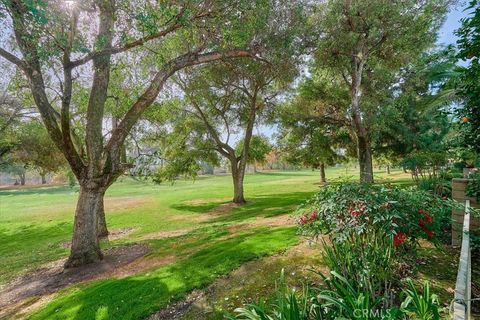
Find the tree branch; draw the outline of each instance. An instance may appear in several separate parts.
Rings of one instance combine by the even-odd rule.
[[[116,153],[126,137],[141,115],[155,100],[167,80],[176,72],[186,67],[210,62],[226,58],[255,57],[255,53],[248,50],[233,50],[225,52],[211,52],[199,54],[190,52],[180,56],[171,60],[159,71],[155,75],[149,86],[141,96],[137,100],[128,111],[114,132],[105,148],[105,152],[110,153]]]
[[[0,56],[15,65],[21,69],[25,71],[27,69],[27,65],[25,61],[21,59],[18,58],[9,52],[0,47]]]

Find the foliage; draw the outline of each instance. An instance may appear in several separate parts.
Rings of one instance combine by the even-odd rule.
[[[458,125],[455,118],[450,115],[450,110],[454,104],[460,102],[455,93],[456,79],[459,68],[456,64],[455,52],[452,47],[443,48],[420,55],[419,59],[400,71],[397,76],[398,82],[392,89],[392,94],[380,111],[379,116],[372,129],[374,148],[376,155],[382,155],[411,173],[412,179],[424,189],[426,185],[435,193],[442,196],[449,196],[448,179],[445,174],[445,168],[452,157],[452,148],[457,145]]]
[[[17,145],[13,154],[16,161],[25,165],[30,166],[39,171],[40,175],[56,172],[61,168],[67,164],[63,155],[58,149],[48,135],[47,131],[39,121],[31,121],[24,123],[18,127],[15,136]]]
[[[229,316],[228,319],[259,320],[315,320],[326,319],[324,313],[323,307],[316,302],[308,287],[304,287],[300,294],[296,289],[288,287],[285,280],[284,270],[282,269],[279,280],[276,283],[276,287],[274,297],[268,301],[262,300],[256,303],[249,304],[244,307],[235,309],[236,316]]]
[[[307,82],[301,86],[300,95],[289,105],[285,105],[277,111],[277,122],[279,126],[279,131],[277,135],[277,142],[286,160],[290,163],[314,168],[318,168],[322,165],[333,165],[342,161],[344,157],[340,155],[337,149],[346,147],[350,143],[350,138],[340,125],[322,121],[322,116],[316,113],[313,104],[308,102],[308,94],[302,92],[306,91]]]
[[[462,121],[461,129],[464,139],[464,144],[478,153],[480,152],[480,85],[478,81],[480,74],[480,16],[480,2],[477,0],[470,1],[469,9],[473,10],[468,17],[461,20],[462,26],[455,32],[459,38],[457,42],[459,50],[458,54],[458,58],[462,60],[468,61],[468,66],[464,68],[460,78],[460,83],[458,89],[458,93],[463,99],[463,105],[458,111],[458,116]]]
[[[407,278],[407,288],[403,291],[405,298],[401,305],[401,310],[407,314],[411,319],[420,320],[440,320],[439,307],[439,303],[437,295],[430,293],[430,286],[428,281],[424,282],[422,291],[419,295],[412,280]]]
[[[429,193],[415,188],[402,188],[394,186],[360,184],[362,183],[341,183],[324,187],[315,196],[299,209],[297,220],[302,232],[315,236],[322,234],[328,234],[333,241],[340,242],[350,241],[352,237],[365,235],[374,230],[382,230],[386,236],[392,239],[400,234],[407,235],[403,242],[413,248],[418,239],[422,238],[435,241],[437,236],[441,233],[442,220],[449,216],[450,210],[454,203],[440,198]]]
[[[402,314],[395,308],[385,308],[380,297],[371,296],[369,292],[363,292],[355,282],[351,281],[332,270],[330,277],[324,277],[327,289],[317,289],[319,302],[323,302],[323,305],[329,310],[328,315],[333,319],[396,319]]]
[[[330,86],[336,87],[333,92],[340,95],[343,99],[332,99],[332,94],[325,90],[317,91],[316,108],[323,117],[328,119],[330,114],[346,128],[356,143],[361,181],[373,182],[372,151],[372,135],[384,120],[382,109],[394,93],[392,89],[400,82],[396,77],[399,72],[417,59],[424,52],[434,46],[435,32],[440,26],[448,7],[448,1],[422,1],[422,6],[413,0],[399,2],[349,1],[332,1],[322,2],[312,19],[321,31],[311,72],[316,78]]]
[[[480,201],[480,173],[476,173],[470,174],[468,184],[466,190],[466,194],[467,196],[475,198],[479,203]]]
[[[264,164],[266,162],[266,158],[267,154],[271,152],[273,148],[269,141],[267,137],[263,135],[252,135],[249,148],[248,155],[248,162],[255,165],[256,163],[260,164]],[[244,138],[237,143],[235,149],[237,156],[240,156],[244,146]]]
[[[424,282],[423,293],[419,295],[412,281],[407,279],[407,287],[403,289],[402,294],[405,298],[399,307],[385,307],[380,299],[371,299],[368,294],[358,290],[355,284],[333,270],[330,277],[324,277],[325,287],[314,287],[305,289],[299,294],[295,289],[286,287],[283,270],[279,281],[282,285],[277,287],[272,300],[263,300],[235,309],[236,317],[229,316],[228,319],[259,320],[330,320],[336,319],[383,320],[405,319],[432,320],[439,320],[439,304],[437,296],[430,293],[429,282]]]
[[[394,297],[391,290],[394,282],[399,274],[395,265],[398,260],[397,254],[391,238],[386,236],[383,230],[374,230],[362,235],[352,235],[346,242],[332,242],[330,245],[323,241],[324,247],[323,258],[330,271],[344,276],[346,280],[334,278],[332,285],[335,286],[338,279],[343,282],[347,281],[354,291],[358,293],[362,293],[362,298],[366,304],[377,305],[380,300],[386,305],[391,305]]]

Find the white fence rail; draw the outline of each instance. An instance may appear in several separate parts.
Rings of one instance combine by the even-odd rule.
[[[463,225],[462,240],[460,257],[455,291],[453,307],[453,320],[471,320],[471,256],[470,237],[469,233],[470,229],[470,220],[471,216],[470,211],[470,201],[466,199],[465,207],[465,211]]]

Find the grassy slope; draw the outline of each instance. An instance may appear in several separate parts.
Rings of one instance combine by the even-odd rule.
[[[289,212],[317,189],[318,172],[298,172],[294,173],[272,173],[247,176],[245,190],[250,203],[206,222],[199,223],[194,217],[205,213],[231,198],[231,182],[229,176],[201,178],[194,182],[179,182],[174,185],[159,186],[128,180],[115,184],[107,194],[107,218],[110,230],[134,226],[137,230],[125,238],[107,245],[136,242],[143,235],[160,231],[176,230],[196,227],[200,229],[178,239],[148,240],[153,249],[152,255],[176,254],[179,261],[146,274],[138,275],[119,280],[109,279],[68,289],[36,315],[37,319],[49,319],[53,317],[64,319],[112,318],[135,319],[148,314],[157,308],[166,305],[170,299],[179,297],[193,288],[206,285],[219,275],[226,273],[246,261],[284,249],[297,241],[292,228],[259,229],[241,232],[225,240],[227,233],[226,225],[242,222],[251,218],[273,216]],[[66,256],[69,252],[61,244],[70,239],[72,224],[72,215],[77,194],[69,188],[54,187],[49,188],[0,191],[0,281],[4,282],[29,268]],[[331,177],[345,174],[345,170],[335,169],[326,173]]]

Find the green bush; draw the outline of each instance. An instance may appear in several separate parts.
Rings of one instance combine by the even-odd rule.
[[[480,173],[476,173],[470,174],[469,178],[470,178],[466,189],[466,193],[469,197],[473,197],[474,198],[478,201],[480,202]]]
[[[439,318],[438,301],[435,295],[431,295],[428,283],[424,285],[422,294],[418,294],[411,280],[402,281],[409,266],[405,261],[415,255],[418,240],[422,238],[435,242],[441,233],[444,220],[450,217],[450,211],[454,203],[417,188],[404,189],[391,186],[350,183],[325,186],[309,201],[298,210],[297,220],[301,232],[313,236],[326,235],[323,241],[323,260],[330,271],[328,276],[321,274],[324,286],[305,289],[300,293],[285,286],[283,272],[274,300],[262,301],[236,310],[237,319],[264,320],[315,319],[409,319],[435,320]],[[396,292],[403,292],[404,299],[402,303]]]
[[[454,203],[417,188],[403,188],[392,186],[363,184],[359,183],[343,183],[324,187],[309,201],[298,210],[297,220],[301,232],[308,235],[315,236],[322,234],[327,235],[336,242],[352,241],[352,237],[368,233],[374,230],[381,230],[385,233],[385,237],[390,237],[395,247],[412,248],[416,246],[418,239],[423,238],[435,242],[441,234],[447,231],[443,228],[450,219],[450,211]]]

